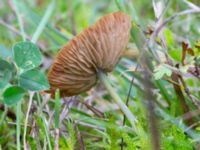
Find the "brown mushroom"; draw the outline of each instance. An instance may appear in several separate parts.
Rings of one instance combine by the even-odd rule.
[[[118,105],[124,113],[130,122],[135,131],[136,131],[135,121],[137,121],[136,117],[132,113],[127,107],[118,95],[112,88],[107,79],[105,75],[106,72],[110,72],[114,68],[118,61],[122,53],[128,42],[131,25],[131,21],[130,17],[126,14],[122,12],[116,12],[103,17],[95,24],[85,30],[71,40],[60,51],[57,55],[49,72],[48,77],[50,85],[50,91],[53,96],[56,89],[59,89],[61,96],[69,96],[76,95],[89,89],[95,84],[98,78],[99,78],[113,98]]]
[[[130,16],[122,12],[115,12],[107,15],[98,20],[95,24],[86,29],[76,36],[65,45],[58,53],[48,74],[48,78],[50,85],[50,91],[53,95],[56,89],[60,89],[61,96],[69,96],[76,95],[80,93],[88,90],[96,83],[97,79],[97,72],[100,70],[104,72],[110,72],[114,68],[118,61],[120,57],[128,42],[131,25],[131,21]]]

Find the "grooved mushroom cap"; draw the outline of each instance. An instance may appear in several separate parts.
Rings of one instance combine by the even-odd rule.
[[[97,79],[97,71],[101,70],[105,72],[110,72],[114,68],[120,57],[128,42],[131,25],[131,21],[130,16],[122,12],[115,12],[107,15],[98,20],[95,24],[86,29],[69,41],[58,53],[48,74],[48,78],[50,85],[50,91],[53,95],[57,88],[60,89],[61,96],[69,96],[76,95],[80,93],[88,90],[96,83]]]

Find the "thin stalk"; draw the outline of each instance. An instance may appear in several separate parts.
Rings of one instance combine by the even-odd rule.
[[[112,97],[114,101],[115,101],[122,111],[124,113],[131,124],[134,130],[134,131],[138,131],[136,130],[136,126],[135,124],[137,120],[136,118],[129,109],[124,103],[122,100],[116,93],[112,87],[109,83],[109,81],[106,75],[101,71],[99,71],[98,74],[98,76],[101,81],[104,85]]]
[[[24,135],[23,136],[24,140],[23,138],[24,142],[24,150],[27,150],[26,137],[27,128],[28,120],[29,115],[32,103],[34,94],[34,92],[30,92],[29,95],[29,103],[27,112],[24,125]]]
[[[49,5],[45,13],[45,14],[41,20],[41,21],[36,30],[31,41],[34,43],[36,43],[40,35],[43,31],[48,22],[49,19],[52,14],[55,7],[55,0],[53,0]]]
[[[17,0],[13,0],[15,11],[19,24],[20,29],[22,38],[23,38],[23,41],[27,40],[26,39],[26,35],[24,29],[24,27],[22,19],[22,14],[20,14],[19,9],[19,4],[18,6],[19,2]]]
[[[48,132],[48,130],[45,122],[46,122],[42,109],[42,106],[40,96],[38,92],[37,93],[37,98],[39,106],[39,110],[42,120],[43,125],[47,139],[49,150],[52,150],[52,148],[49,135]]]
[[[21,102],[20,100],[17,104],[17,111],[16,109],[17,121],[16,129],[17,133],[16,135],[17,141],[17,150],[20,150],[20,125],[21,115],[20,117],[21,113]]]
[[[55,125],[55,141],[54,150],[59,150],[59,129],[60,125],[59,122],[60,118],[59,120],[60,108],[60,93],[58,89],[56,90],[55,99],[55,119],[54,117]]]
[[[58,128],[58,130],[60,126],[59,123],[60,118],[59,120],[60,108],[60,94],[59,90],[56,90],[55,99],[55,121],[54,119],[55,123],[55,128]]]
[[[21,102],[20,100],[17,104],[16,117],[17,115],[16,126],[16,130],[17,150],[20,150],[21,145],[20,142],[20,125],[21,115],[20,117],[21,113]],[[26,35],[24,29],[23,21],[22,18],[22,14],[20,14],[19,9],[19,1],[15,0],[13,0],[15,12],[17,17],[20,29],[21,35],[24,42],[26,39]],[[14,62],[15,66],[18,66],[15,64]],[[18,70],[17,73],[18,75]]]
[[[130,99],[130,97],[132,88],[134,80],[134,76],[132,76],[131,84],[130,85],[127,98],[126,101],[126,105],[127,107]],[[122,136],[121,141],[121,150],[123,150],[124,140]],[[126,117],[124,114],[123,119],[123,125],[124,127],[126,121]],[[136,69],[137,69],[137,68],[136,67]]]

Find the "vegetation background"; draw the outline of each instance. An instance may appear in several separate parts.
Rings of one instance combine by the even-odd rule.
[[[80,149],[97,150],[101,149],[110,150],[140,150],[158,149],[167,150],[187,150],[200,149],[200,71],[200,0],[78,0],[0,0],[0,7],[0,130],[0,149],[4,150],[21,149],[49,149],[58,149],[69,150]],[[121,10],[130,15],[132,19],[131,37],[122,58],[112,73],[108,73],[109,82],[118,96],[127,104],[128,108],[137,118],[136,131],[132,129],[131,125],[115,103],[110,95],[100,82],[89,91],[76,96],[60,99],[58,90],[55,100],[42,92],[49,88],[46,74],[56,54],[62,46],[88,26],[94,23],[103,15]]]

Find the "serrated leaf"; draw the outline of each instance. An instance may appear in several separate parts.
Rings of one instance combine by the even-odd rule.
[[[18,86],[13,86],[8,88],[4,91],[3,96],[5,104],[9,105],[13,105],[20,101],[24,95],[25,94],[25,90],[22,88]]]
[[[15,44],[13,48],[13,53],[15,62],[20,69],[22,73],[23,72],[24,72],[32,69],[37,67],[41,64],[42,60],[42,56],[40,51],[38,47],[34,44],[30,42],[20,42],[16,44]]]
[[[39,91],[49,89],[49,84],[47,79],[46,78],[45,74],[37,69],[34,69],[30,70],[21,74],[19,78],[19,80],[20,86],[21,86],[26,89],[33,91]]]
[[[160,65],[154,69],[154,78],[157,80],[161,79],[161,77],[162,79],[164,75],[169,76],[171,76],[172,72],[172,71],[163,64]]]
[[[6,61],[0,58],[0,89],[4,88],[7,84],[11,78],[12,76],[12,65],[10,64]]]
[[[172,30],[170,30],[166,28],[164,31],[164,34],[166,42],[168,47],[172,47],[174,43],[174,40],[173,35],[171,31]]]

